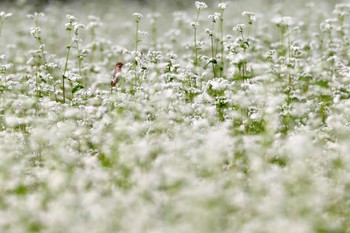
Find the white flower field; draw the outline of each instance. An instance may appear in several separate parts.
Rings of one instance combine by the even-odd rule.
[[[60,5],[53,4],[36,11],[24,4],[11,5],[3,3],[0,7],[0,232],[7,233],[110,233],[114,232],[135,233],[337,233],[350,232],[350,1],[321,1],[316,2],[261,0],[233,1],[225,3],[194,2],[182,11],[169,3],[146,5],[117,1],[113,7],[97,3]],[[117,62],[123,62],[117,85],[111,87],[112,72]]]

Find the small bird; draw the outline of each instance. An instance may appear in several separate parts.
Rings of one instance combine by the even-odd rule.
[[[117,62],[115,66],[115,68],[112,75],[111,86],[112,89],[119,81],[120,77],[121,76],[117,74],[121,73],[122,66],[125,65],[121,62]]]

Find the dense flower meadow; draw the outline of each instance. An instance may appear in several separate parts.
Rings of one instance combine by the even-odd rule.
[[[313,3],[268,0],[257,3],[253,1],[217,3],[193,2],[192,8],[176,12],[161,6],[156,10],[140,6],[130,13],[122,9],[103,14],[87,7],[51,5],[37,12],[25,6],[0,7],[0,232],[16,233],[29,232],[62,233],[163,232],[205,232],[331,233],[350,232],[350,2],[321,1]],[[116,87],[111,87],[111,76],[116,62],[124,62]]]

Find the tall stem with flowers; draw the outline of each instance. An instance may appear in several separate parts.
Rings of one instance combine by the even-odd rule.
[[[226,7],[227,3],[219,3],[218,6],[219,10],[220,8],[219,17],[219,27],[220,27],[219,31],[220,37],[220,49],[221,61],[219,65],[219,72],[220,70],[219,76],[222,77],[223,77],[224,73],[225,60],[224,47],[224,25],[223,27],[224,21],[224,11]]]
[[[202,9],[208,8],[207,7],[207,5],[203,2],[196,1],[195,3],[196,11],[196,16],[195,21],[192,21],[191,24],[194,30],[194,61],[193,63],[195,67],[197,67],[199,62],[198,61],[198,55],[197,38],[197,29],[199,25],[199,21],[198,23],[200,13]]]

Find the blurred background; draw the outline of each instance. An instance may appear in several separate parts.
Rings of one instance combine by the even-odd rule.
[[[91,0],[2,0],[0,3],[2,3],[19,6],[30,6],[34,8],[41,9],[45,8],[49,5],[72,4],[92,4],[96,3],[100,5],[111,6],[116,6],[117,4],[128,5],[142,5],[147,6],[153,8],[158,6],[156,5],[164,5],[174,7],[178,9],[182,9],[194,5],[195,0],[191,1],[187,0],[170,0],[166,1],[162,0],[101,0],[97,1]],[[256,0],[252,3],[262,4],[267,5],[272,5],[276,3],[284,3],[286,2],[303,3],[305,4],[311,1],[297,0]],[[233,0],[229,1],[217,0],[206,0],[205,3],[210,6],[215,5],[220,2],[243,3],[247,0]],[[313,3],[324,2],[330,4],[334,4],[340,2],[344,2],[344,0],[317,0]]]
[[[195,0],[66,0],[0,0],[0,12],[13,13],[12,17],[7,20],[2,27],[2,35],[0,39],[0,50],[7,45],[14,51],[21,47],[25,52],[30,47],[36,46],[35,40],[26,38],[30,35],[30,29],[35,23],[30,21],[26,16],[35,12],[42,12],[46,15],[38,23],[42,30],[42,36],[48,51],[62,57],[66,52],[66,47],[62,46],[62,42],[67,40],[65,25],[67,21],[66,15],[74,15],[79,22],[87,26],[91,23],[90,15],[98,17],[98,27],[95,32],[97,42],[103,51],[115,46],[114,56],[120,53],[122,47],[131,50],[135,47],[133,42],[135,29],[135,24],[133,14],[135,12],[141,13],[144,17],[140,25],[139,30],[146,32],[140,44],[140,48],[151,48],[157,40],[158,46],[166,46],[169,42],[178,43],[176,48],[185,52],[188,44],[192,43],[193,30],[190,23],[196,15]],[[301,0],[200,0],[208,4],[208,9],[204,9],[200,17],[201,23],[200,35],[203,40],[208,38],[204,29],[211,27],[211,23],[208,19],[208,15],[212,14],[218,9],[217,4],[221,2],[229,2],[225,11],[225,33],[231,33],[234,25],[244,23],[245,18],[240,14],[245,10],[257,13],[257,29],[267,30],[260,25],[270,25],[273,31],[273,25],[270,21],[276,16],[290,16],[298,19],[307,19],[311,22],[300,22],[304,24],[317,24],[325,17],[331,14],[336,3],[348,0],[315,0],[314,5],[305,10],[309,1]],[[93,38],[89,30],[81,30],[80,37],[88,47]],[[315,17],[304,17],[311,12],[318,11]]]

